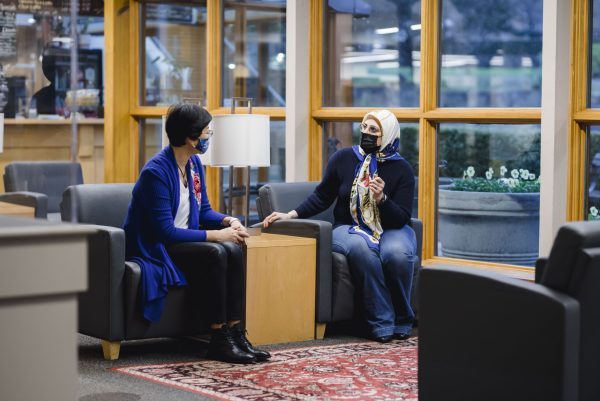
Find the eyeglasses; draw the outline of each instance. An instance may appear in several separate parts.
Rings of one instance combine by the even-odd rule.
[[[361,126],[361,131],[363,132],[367,132],[371,134],[379,134],[380,132],[379,126],[369,125],[362,123]]]

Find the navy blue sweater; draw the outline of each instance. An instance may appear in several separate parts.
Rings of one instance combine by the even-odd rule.
[[[350,210],[350,195],[356,168],[360,162],[350,146],[340,150],[333,154],[329,160],[323,179],[312,194],[300,205],[295,209],[298,214],[299,218],[308,218],[325,210],[337,199],[334,209],[334,225],[354,225]],[[387,196],[387,201],[379,204],[380,218],[383,229],[399,229],[409,222],[411,217],[415,182],[414,174],[411,166],[405,159],[379,162],[377,169],[379,177],[385,182],[384,192]]]

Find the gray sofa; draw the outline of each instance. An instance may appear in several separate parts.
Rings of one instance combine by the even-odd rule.
[[[98,233],[89,240],[88,286],[89,290],[79,295],[79,332],[102,340],[105,359],[117,359],[121,341],[139,339],[180,336],[207,333],[209,328],[204,305],[211,305],[206,298],[207,292],[203,286],[203,280],[194,278],[202,272],[184,270],[184,274],[189,280],[188,286],[170,289],[160,321],[156,323],[149,323],[142,317],[139,293],[141,274],[140,268],[137,264],[125,261],[125,234],[122,228],[132,194],[133,184],[87,184],[68,187],[64,193],[61,205],[62,220],[95,225]],[[74,209],[76,216],[72,215]]]
[[[6,194],[0,194],[0,201],[33,207],[35,211],[35,217],[58,221],[61,219],[59,204],[63,193],[68,186],[82,184],[83,180],[81,165],[77,163],[58,161],[25,161],[21,162],[13,162],[7,165],[3,177]]]
[[[536,283],[504,277],[494,273],[451,267],[422,269],[420,281],[419,336],[419,399],[423,401],[436,400],[470,400],[585,401],[600,400],[600,382],[597,377],[600,370],[600,222],[577,222],[567,224],[559,230],[548,258],[539,260],[536,266]]]
[[[316,321],[320,323],[326,323],[350,320],[356,318],[355,297],[355,291],[347,261],[344,255],[332,251],[332,228],[334,203],[329,209],[309,219],[300,219],[277,221],[264,231],[267,232],[317,238],[317,278]],[[259,190],[259,195],[256,201],[258,213],[261,220],[274,211],[287,212],[298,206],[309,195],[313,192],[318,182],[299,182],[295,183],[273,183],[262,186]],[[412,218],[411,224],[416,233],[418,246],[417,255],[421,256],[422,238],[422,221]],[[420,268],[420,259],[415,265],[413,277],[413,289],[416,289],[416,284]],[[412,292],[412,303],[416,310],[417,304],[416,291]]]

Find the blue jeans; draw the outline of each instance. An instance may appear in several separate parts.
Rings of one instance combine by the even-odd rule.
[[[370,249],[362,236],[348,233],[349,225],[340,225],[333,230],[333,239],[332,248],[333,252],[344,254],[347,258],[355,288],[359,293],[363,302],[365,317],[374,337],[378,337],[391,335],[395,333],[404,334],[411,334],[414,315],[410,302],[414,264],[416,260],[416,236],[412,228],[407,225],[400,229],[385,230],[380,240],[380,247],[379,252]]]

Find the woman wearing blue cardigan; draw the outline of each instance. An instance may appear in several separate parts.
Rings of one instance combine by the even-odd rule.
[[[245,228],[238,219],[212,210],[207,196],[204,171],[198,154],[206,152],[212,132],[208,129],[212,116],[205,109],[193,104],[179,103],[169,109],[166,121],[166,131],[170,144],[145,165],[135,186],[124,227],[126,235],[126,257],[140,266],[142,271],[141,292],[144,318],[151,322],[160,320],[169,288],[186,285],[186,279],[177,265],[201,271],[202,280],[206,280],[211,302],[210,318],[211,328],[211,339],[207,356],[214,359],[235,363],[250,363],[268,359],[271,355],[253,347],[246,337],[242,324],[245,289],[244,285],[243,254],[240,246],[248,235]]]

